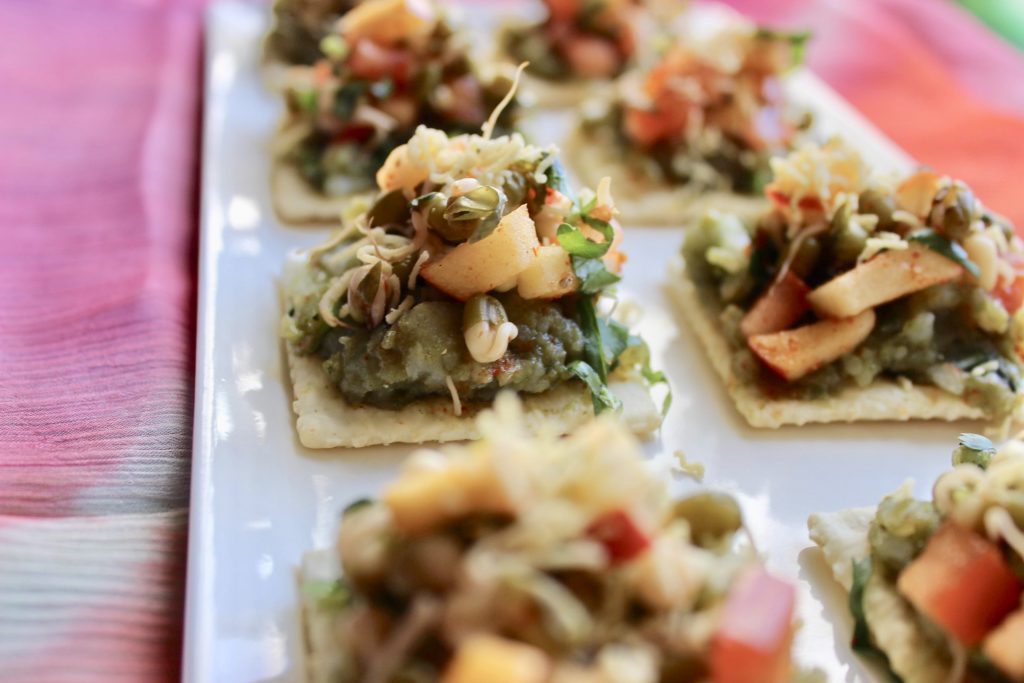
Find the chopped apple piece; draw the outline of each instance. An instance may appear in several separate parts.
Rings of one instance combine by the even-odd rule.
[[[478,455],[467,458],[447,461],[438,466],[405,471],[384,493],[383,500],[391,512],[394,526],[399,531],[412,534],[424,532],[470,511],[479,512],[510,513],[513,509],[505,485],[489,459]]]
[[[769,288],[746,314],[740,324],[740,329],[745,337],[771,333],[785,330],[799,320],[808,309],[807,295],[811,290],[793,271],[788,271],[784,277]]]
[[[339,21],[339,27],[344,38],[351,45],[362,39],[368,39],[386,45],[390,45],[427,36],[433,30],[437,20],[436,14],[430,3],[423,0],[376,0],[371,2],[363,2],[345,14]]]
[[[569,255],[560,245],[540,246],[536,251],[536,257],[525,270],[520,273],[517,280],[518,294],[525,299],[556,299],[574,292],[577,287],[577,279],[574,273]]]
[[[899,207],[921,218],[925,217],[930,211],[935,196],[942,184],[942,176],[930,171],[920,171],[905,179],[896,189],[896,199]]]
[[[982,647],[984,653],[992,663],[1013,681],[1018,682],[1024,682],[1024,632],[1024,606],[1005,619],[985,640]]]
[[[536,257],[535,253],[539,246],[534,224],[528,213],[527,206],[523,205],[505,216],[491,234],[479,241],[462,243],[437,261],[430,261],[422,267],[421,276],[440,290],[457,299],[464,301],[476,294],[488,292],[503,284],[515,281],[518,275],[530,266]]]
[[[876,316],[871,308],[854,317],[837,320],[825,320],[798,328],[774,333],[753,336],[748,339],[748,347],[770,368],[788,381],[794,381],[852,351],[867,338],[874,326]]]
[[[475,635],[463,642],[457,649],[452,660],[441,679],[441,683],[533,683],[546,683],[550,672],[550,661],[544,652],[535,646],[489,635]]]
[[[404,144],[392,150],[376,174],[376,181],[383,194],[396,189],[414,190],[421,183],[429,177],[430,169],[413,163],[409,156],[408,145]]]
[[[820,316],[835,318],[846,318],[857,315],[866,310],[931,286],[955,280],[963,275],[964,269],[953,261],[921,245],[912,243],[904,250],[885,251],[813,290],[807,297],[810,304]]]

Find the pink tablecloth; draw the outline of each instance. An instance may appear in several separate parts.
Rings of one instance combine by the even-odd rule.
[[[200,74],[201,0],[8,0],[0,3],[0,321],[0,681],[16,683],[170,681],[178,677],[191,419],[196,223],[195,195]],[[817,34],[810,65],[911,153],[948,172],[965,176],[993,206],[1024,224],[1024,194],[1015,187],[1024,170],[1024,67],[1019,56],[954,7],[938,0],[783,1],[731,0],[760,18],[813,27]]]

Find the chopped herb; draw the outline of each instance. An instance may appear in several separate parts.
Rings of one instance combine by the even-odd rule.
[[[621,281],[620,276],[607,270],[602,260],[573,256],[571,258],[573,270],[580,282],[580,291],[584,294],[596,294],[607,287]]]
[[[557,231],[558,242],[569,255],[577,256],[587,259],[598,259],[604,256],[610,248],[614,237],[614,230],[610,224],[605,221],[587,216],[581,217],[586,224],[598,230],[604,238],[604,242],[596,242],[586,237],[581,230],[567,223],[561,224]]]
[[[565,169],[561,161],[556,159],[546,171],[546,179],[547,177],[546,187],[559,192],[573,201],[574,195],[567,182]]]
[[[607,409],[617,410],[621,409],[621,403],[608,387],[605,380],[600,377],[595,369],[584,361],[574,361],[568,365],[568,369],[586,384],[591,393],[594,406],[595,414]]]
[[[941,235],[929,228],[924,228],[911,233],[908,238],[909,241],[917,242],[929,249],[959,264],[975,277],[980,277],[979,267],[971,261],[967,253],[960,244]]]
[[[872,563],[868,557],[861,560],[853,560],[853,579],[849,596],[849,608],[854,620],[854,631],[851,645],[852,649],[863,657],[878,660],[885,668],[895,683],[903,682],[892,670],[887,656],[873,641],[863,608],[863,600],[865,587],[872,574]]]
[[[291,96],[293,102],[298,109],[306,113],[313,114],[317,113],[318,103],[318,94],[316,90],[300,90],[298,91],[292,91]]]

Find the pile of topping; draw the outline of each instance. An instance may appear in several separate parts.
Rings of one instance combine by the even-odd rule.
[[[509,89],[509,79],[502,77],[485,81],[473,67],[466,47],[428,0],[366,0],[339,19],[336,30],[319,41],[320,59],[311,67],[293,70],[287,95],[289,113],[278,153],[292,163],[314,188],[332,197],[372,188],[372,176],[393,148],[408,139],[419,123],[451,133],[477,131]],[[504,126],[510,121],[515,107],[504,107],[500,123]]]
[[[505,683],[650,683],[699,680],[720,683],[782,683],[791,680],[790,645],[793,632],[794,588],[763,570],[742,531],[741,511],[732,497],[710,492],[670,501],[662,481],[645,467],[639,447],[618,421],[606,416],[590,422],[569,437],[531,436],[515,397],[504,394],[479,418],[482,440],[470,445],[416,452],[379,499],[350,505],[342,518],[337,547],[345,577],[333,585],[305,584],[306,593],[319,615],[330,614],[334,652],[314,654],[334,662],[331,681],[480,683],[499,680]]]
[[[320,40],[330,32],[338,18],[358,4],[359,0],[276,0],[273,7],[274,25],[267,39],[266,47],[270,57],[287,64],[300,65],[311,65],[322,57],[319,47]]]
[[[736,23],[705,38],[675,43],[650,71],[630,73],[620,81],[617,96],[604,110],[592,112],[584,122],[584,132],[604,135],[625,152],[631,166],[660,181],[675,184],[688,183],[702,188],[749,192],[759,192],[769,174],[768,159],[791,148],[796,132],[810,123],[804,116],[799,120],[787,104],[781,81],[783,74],[799,63],[808,34],[785,34]]]
[[[515,60],[529,62],[529,72],[541,78],[557,81],[582,78],[611,78],[622,72],[633,57],[636,50],[636,32],[634,24],[638,3],[633,0],[543,0],[549,14],[545,22],[525,28],[510,30],[505,36],[506,50]]]
[[[854,645],[863,651],[878,651],[876,644],[867,633],[886,628],[884,616],[863,603],[873,597],[864,591],[871,581],[882,581],[895,587],[903,602],[911,607],[909,619],[922,634],[919,658],[926,659],[918,672],[898,671],[909,680],[963,681],[1024,681],[1024,541],[1024,448],[1018,441],[998,452],[984,436],[963,434],[953,457],[954,468],[936,480],[932,502],[914,500],[907,486],[883,500],[869,529],[870,559],[855,564],[851,604],[861,637]]]
[[[755,382],[769,395],[814,398],[851,386],[865,387],[880,377],[928,385],[960,397],[992,418],[1010,418],[1018,405],[1022,380],[1018,341],[1022,333],[1020,310],[1024,294],[1024,245],[1006,220],[987,211],[963,183],[925,170],[894,183],[871,177],[855,151],[834,140],[822,147],[808,146],[771,163],[776,177],[764,190],[773,207],[750,226],[735,216],[710,213],[686,235],[683,251],[689,274],[714,307],[721,309],[720,321],[735,350],[732,369],[740,381]]]
[[[622,232],[613,219],[615,210],[607,181],[575,198],[562,177],[555,149],[527,145],[519,134],[490,138],[491,120],[482,135],[449,136],[421,125],[409,142],[395,149],[377,173],[379,196],[344,219],[344,228],[286,276],[289,299],[282,332],[295,352],[320,358],[328,375],[348,402],[393,408],[427,397],[452,397],[458,414],[463,403],[490,401],[501,388],[535,394],[578,379],[590,387],[596,411],[619,406],[607,385],[610,376],[653,382],[664,381],[664,375],[650,371],[647,346],[623,325],[598,311],[598,297],[616,282],[625,256],[619,249]]]

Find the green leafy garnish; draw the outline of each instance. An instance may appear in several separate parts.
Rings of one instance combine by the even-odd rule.
[[[572,256],[571,259],[574,272],[580,282],[580,291],[584,294],[591,295],[596,294],[607,287],[621,281],[620,276],[607,270],[602,261],[598,260]]]
[[[581,230],[567,223],[562,223],[557,230],[558,241],[562,248],[571,255],[587,259],[599,259],[605,255],[611,246],[611,242],[614,237],[614,230],[607,222],[596,219],[589,220],[597,221],[607,227],[608,232],[606,233],[596,226],[592,226],[601,231],[605,238],[604,242],[596,242],[586,237]],[[592,224],[587,220],[588,225]]]
[[[980,277],[980,271],[977,265],[972,262],[964,248],[958,243],[953,241],[929,228],[923,228],[912,233],[907,237],[909,241],[917,242],[929,249],[964,267],[971,274],[976,277]]]
[[[789,43],[792,51],[790,69],[795,68],[804,63],[806,54],[806,46],[813,34],[809,31],[787,32],[767,28],[759,27],[755,34],[755,38],[770,40],[779,40]]]
[[[987,468],[996,452],[994,444],[987,438],[979,434],[963,433],[959,437],[959,446],[953,453],[952,459],[953,465],[968,464],[973,464],[983,469]]]
[[[621,402],[611,391],[607,385],[606,379],[602,379],[596,370],[584,361],[574,361],[568,365],[568,370],[584,382],[590,391],[594,405],[595,414],[607,409],[617,410],[621,409]]]
[[[556,159],[548,168],[545,173],[546,177],[546,187],[559,192],[571,200],[574,200],[574,195],[566,179],[566,175],[564,167],[560,160]]]
[[[849,595],[849,608],[854,620],[854,630],[851,646],[854,651],[864,657],[878,660],[885,667],[892,679],[897,683],[902,683],[901,679],[892,671],[887,655],[874,643],[867,623],[863,605],[864,590],[873,570],[872,564],[869,558],[853,561],[853,579]]]

